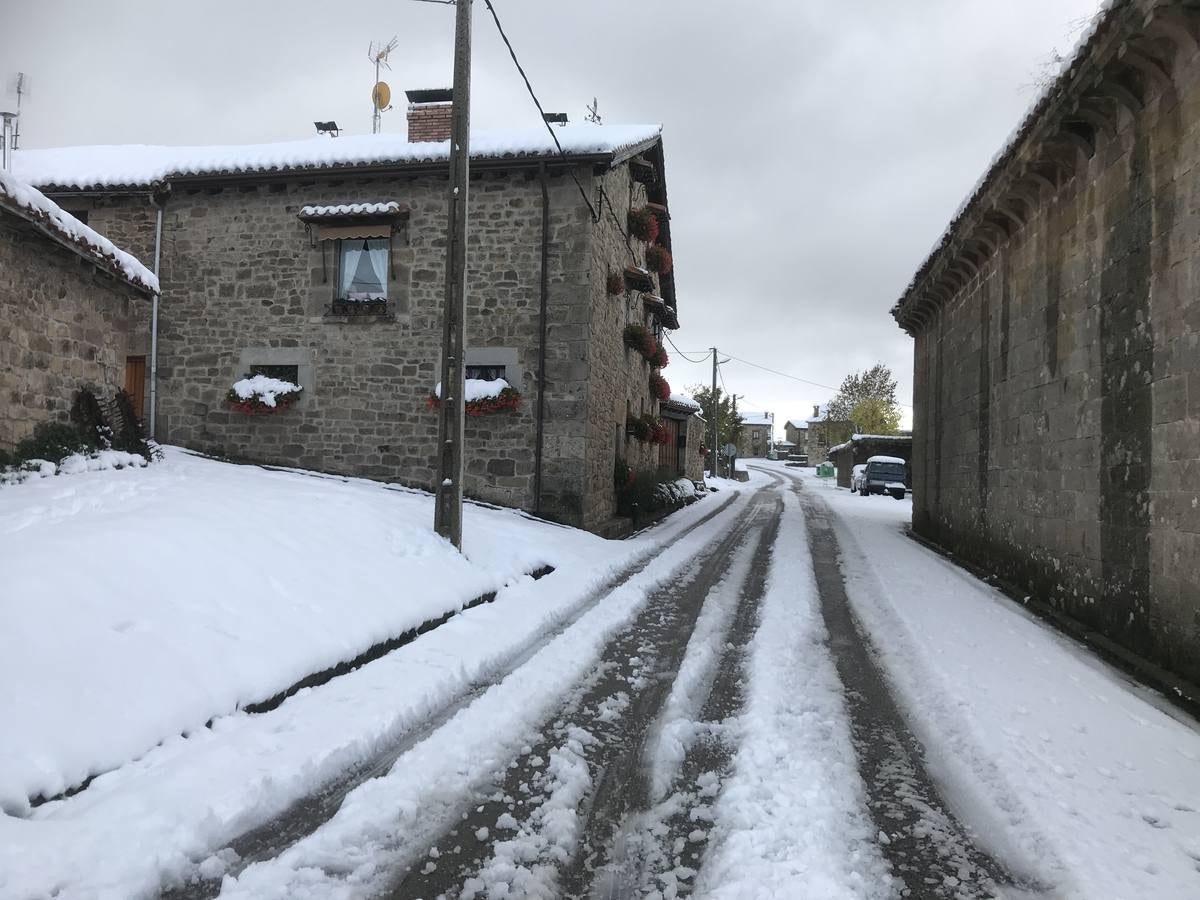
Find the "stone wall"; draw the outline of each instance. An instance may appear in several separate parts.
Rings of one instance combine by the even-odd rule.
[[[652,328],[652,318],[645,310],[637,292],[607,295],[606,280],[610,272],[620,273],[633,261],[643,266],[646,245],[634,239],[627,244],[622,234],[628,209],[646,204],[645,187],[631,180],[627,166],[619,167],[598,179],[612,208],[606,207],[592,234],[590,276],[591,315],[588,329],[592,374],[587,401],[587,439],[586,492],[594,501],[585,512],[585,528],[599,528],[617,514],[613,477],[615,462],[619,457],[638,472],[658,470],[659,446],[642,443],[625,435],[625,418],[658,413],[658,402],[649,392],[650,365],[640,354],[625,347],[622,334],[626,324],[639,323]],[[670,381],[670,367],[662,373]]]
[[[436,382],[440,358],[446,209],[444,179],[424,176],[404,178],[355,178],[204,187],[177,184],[165,204],[162,259],[159,378],[159,431],[161,439],[213,454],[393,480],[427,488],[433,486],[437,415],[426,404]],[[485,348],[513,350],[523,404],[518,411],[468,419],[466,437],[467,494],[511,506],[531,507],[533,487],[541,246],[541,188],[537,179],[509,173],[480,176],[472,181],[466,341],[468,353]],[[387,318],[326,316],[337,276],[334,244],[314,240],[296,214],[302,205],[396,200],[411,208],[408,224],[393,236],[390,288],[396,314]],[[581,521],[580,486],[584,455],[582,409],[586,388],[586,359],[579,360],[580,342],[553,328],[548,348],[545,513],[568,522]],[[568,177],[551,178],[550,322],[560,326],[585,318],[588,216],[577,190]],[[304,395],[292,409],[268,416],[247,416],[231,410],[224,400],[230,385],[255,364],[297,365]],[[96,227],[139,231],[145,219],[131,210],[132,223]]]
[[[42,421],[66,421],[75,393],[84,386],[109,397],[123,384],[125,356],[142,352],[147,337],[139,328],[140,314],[149,307],[149,299],[116,276],[96,268],[15,216],[0,210],[0,449],[10,450]]]
[[[1097,130],[1094,154],[1051,195],[1043,194],[1027,220],[916,336],[915,377],[914,524],[918,531],[1030,588],[1037,595],[1123,644],[1195,680],[1200,680],[1200,216],[1197,212],[1197,164],[1200,160],[1200,69],[1186,52],[1176,54],[1169,86],[1146,81],[1146,106],[1136,114],[1112,107],[1111,134]]]

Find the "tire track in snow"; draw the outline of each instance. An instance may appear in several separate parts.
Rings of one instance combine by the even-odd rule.
[[[392,898],[473,897],[497,884],[507,885],[516,897],[581,897],[589,894],[596,871],[605,866],[613,850],[612,842],[629,813],[648,806],[649,778],[642,764],[645,742],[677,672],[705,598],[728,569],[734,549],[748,540],[764,508],[760,489],[730,533],[703,555],[704,563],[689,581],[659,588],[633,623],[610,640],[594,672],[573,692],[558,713],[507,766],[501,778],[476,793],[461,821],[415,859],[386,896]],[[774,475],[772,488],[784,482]]]
[[[473,684],[422,722],[406,730],[398,740],[382,748],[373,756],[346,770],[337,778],[292,804],[284,811],[240,835],[211,854],[228,861],[223,875],[210,879],[202,877],[189,883],[165,888],[160,895],[165,900],[204,900],[220,895],[224,875],[236,876],[252,864],[275,858],[292,846],[310,835],[337,813],[347,795],[364,783],[387,774],[401,756],[423,741],[479,697],[492,685],[502,680],[571,627],[627,580],[642,572],[662,554],[667,546],[661,545],[649,549],[590,593],[553,629],[538,634],[493,671],[487,680]],[[673,543],[682,540],[727,511],[740,495],[728,493],[715,508],[674,536]]]
[[[903,883],[902,896],[970,900],[996,897],[1007,891],[1037,890],[1036,886],[1021,886],[1003,866],[978,846],[974,835],[952,814],[925,765],[924,748],[908,726],[876,661],[877,654],[851,610],[841,569],[839,545],[825,505],[795,481],[804,508],[821,609],[830,637],[830,650],[843,685],[859,770],[867,789],[868,806],[886,859]]]

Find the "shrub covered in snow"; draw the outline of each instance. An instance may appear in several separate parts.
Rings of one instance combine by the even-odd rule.
[[[300,397],[302,387],[291,382],[259,374],[254,376],[249,375],[234,383],[226,397],[228,403],[236,410],[249,415],[274,412],[288,407]]]

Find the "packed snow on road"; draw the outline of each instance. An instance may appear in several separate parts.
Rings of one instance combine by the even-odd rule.
[[[883,898],[901,896],[949,897],[1180,898],[1200,895],[1200,734],[1194,721],[904,533],[912,502],[857,495],[783,464],[749,461],[747,483],[729,482],[632,539],[612,542],[505,510],[469,505],[462,556],[432,533],[430,496],[371,482],[220,463],[167,447],[165,460],[143,468],[58,475],[0,488],[4,629],[0,634],[0,803],[0,897],[557,897],[562,896]],[[878,697],[848,692],[845,666],[853,643],[878,673]],[[349,672],[337,666],[406,633],[411,637]],[[325,678],[255,712],[254,708],[321,671]]]

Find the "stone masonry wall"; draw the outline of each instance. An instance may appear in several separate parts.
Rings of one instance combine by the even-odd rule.
[[[444,179],[416,176],[405,178],[354,178],[215,187],[175,186],[164,211],[159,377],[161,439],[213,454],[432,486],[437,416],[425,403],[436,382],[440,356],[446,209]],[[519,411],[468,419],[466,438],[467,494],[526,509],[532,504],[541,231],[541,190],[538,181],[519,174],[489,174],[472,180],[466,343],[469,352],[485,348],[515,350]],[[412,208],[408,226],[393,237],[390,294],[396,309],[394,318],[341,318],[324,315],[334,293],[337,263],[333,243],[312,241],[296,215],[300,205],[396,200]],[[586,371],[571,364],[578,347],[559,333],[548,346],[545,513],[570,523],[581,520],[582,410]],[[577,190],[569,179],[551,178],[550,320],[581,316],[587,222]],[[296,406],[273,415],[247,416],[230,410],[224,398],[231,385],[254,364],[297,365],[305,392]]]
[[[1115,135],[1099,135],[1095,154],[986,264],[977,277],[946,305],[937,321],[917,335],[915,364],[914,525],[920,532],[992,568],[1117,641],[1194,680],[1200,680],[1200,197],[1200,69],[1180,53],[1172,76],[1174,87],[1154,95],[1136,116],[1122,110],[1113,121]]]
[[[627,245],[613,216],[606,209],[594,231],[595,238],[591,248],[590,288],[591,300],[590,342],[592,357],[592,377],[589,385],[586,478],[588,496],[595,501],[585,512],[585,528],[599,528],[617,514],[613,467],[619,457],[637,471],[654,471],[658,468],[659,446],[643,443],[625,436],[626,415],[658,414],[658,402],[649,392],[650,365],[639,354],[624,347],[623,332],[626,323],[641,323],[651,328],[652,321],[636,291],[608,296],[605,283],[609,272],[620,272],[635,259],[637,265],[643,265],[646,245],[634,239]],[[627,166],[621,166],[599,178],[623,229],[628,209],[646,204],[645,187],[631,180]],[[670,368],[662,373],[670,381]]]
[[[42,421],[66,421],[75,393],[84,386],[110,397],[122,384],[125,357],[143,338],[138,328],[139,314],[149,306],[149,299],[112,274],[101,272],[13,215],[0,211],[0,449],[10,450]]]

